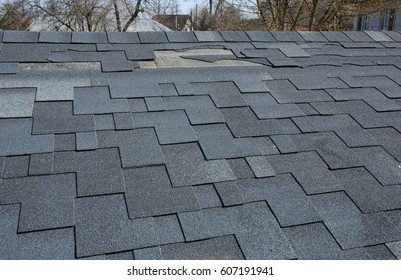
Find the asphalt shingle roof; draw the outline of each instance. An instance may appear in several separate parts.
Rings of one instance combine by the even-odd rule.
[[[401,259],[401,34],[394,32],[205,32],[183,33],[42,33],[5,31],[0,34],[0,171],[0,259],[363,259]]]

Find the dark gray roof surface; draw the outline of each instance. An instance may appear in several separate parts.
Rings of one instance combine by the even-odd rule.
[[[401,34],[396,32],[256,32],[132,33],[44,33],[3,31],[0,46],[0,259],[356,259],[401,259]]]

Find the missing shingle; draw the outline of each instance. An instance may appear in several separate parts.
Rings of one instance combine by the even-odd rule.
[[[99,70],[100,68],[100,63],[98,62],[75,62],[71,63],[21,63],[19,64],[21,71],[37,70],[38,71],[61,71],[82,70]]]
[[[155,51],[155,61],[139,61],[140,68],[168,68],[201,67],[206,67],[241,66],[258,66],[260,65],[249,61],[237,60],[236,57],[231,50],[217,49],[195,49],[193,50],[188,50],[183,52],[169,51]],[[218,59],[214,62],[210,62],[199,59],[191,58],[195,56],[204,56],[211,57],[216,56],[216,57],[220,56],[222,59]]]

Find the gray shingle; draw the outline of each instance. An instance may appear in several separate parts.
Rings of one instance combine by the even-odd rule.
[[[341,182],[346,192],[363,213],[369,213],[401,208],[401,202],[399,198],[401,194],[401,186],[397,185],[384,187],[367,171],[363,168],[356,168],[352,169],[348,169],[333,171],[334,176]]]
[[[335,32],[332,31],[328,32],[321,32],[324,37],[326,37],[327,40],[333,42],[348,42],[352,41],[342,32]]]
[[[140,43],[138,35],[136,32],[107,32],[107,36],[109,43],[114,44],[136,44]]]
[[[398,162],[381,147],[366,147],[364,148],[357,148],[353,149],[356,154],[360,159],[365,166],[377,179],[382,185],[401,184],[401,166],[399,162]]]
[[[343,186],[338,181],[331,173],[322,159],[318,156],[316,152],[301,152],[301,153],[282,155],[276,155],[266,156],[276,174],[281,174],[291,172],[308,195],[312,194],[329,192],[343,190]]]
[[[299,259],[308,260],[338,260],[336,259],[345,260],[366,260],[370,259],[368,253],[362,248],[358,248],[346,250],[342,250],[325,226],[321,223],[303,225],[282,229],[291,243],[297,254]]]
[[[161,93],[162,96],[178,96],[178,93],[176,88],[174,84],[175,83],[161,83],[157,86],[159,86]]]
[[[375,41],[380,42],[389,42],[393,41],[390,37],[385,34],[385,33],[377,31],[365,31],[365,33]]]
[[[255,93],[253,94],[248,94],[244,95],[244,98],[249,106],[250,106],[255,113],[259,119],[280,118],[285,118],[299,116],[305,116],[304,112],[295,104],[278,104],[274,99],[269,93]]]
[[[12,156],[14,157],[9,157],[5,158],[4,166],[2,174],[2,178],[6,178],[23,177],[28,175],[29,157],[30,156]]]
[[[327,39],[319,32],[307,31],[307,32],[302,31],[298,31],[298,35],[299,33],[303,38],[305,41],[310,42],[327,42]]]
[[[155,227],[159,236],[159,240],[160,244],[168,244],[172,243],[183,242],[184,241],[184,237],[181,229],[180,224],[176,215],[169,215],[165,216],[154,217]]]
[[[385,245],[382,244],[380,245],[365,247],[365,249],[370,256],[373,260],[394,260],[396,259],[394,255]]]
[[[249,179],[239,180],[239,186],[244,198],[244,202],[251,202],[255,201],[266,200],[274,213],[281,226],[290,226],[320,221],[321,219],[312,205],[310,200],[300,186],[291,175],[285,174],[270,178],[258,179]]]
[[[220,123],[225,121],[221,113],[215,106],[213,102],[209,96],[181,96],[179,97],[164,97],[162,98],[164,106],[166,110],[177,110],[181,109],[185,110],[189,120],[192,125],[201,124],[216,123]]]
[[[262,155],[278,154],[279,152],[276,146],[269,137],[254,137],[253,139],[256,143],[259,149],[262,153]],[[279,124],[284,125],[284,124],[281,120]]]
[[[149,112],[158,111],[164,111],[165,109],[165,107],[163,101],[161,97],[148,97],[144,99]]]
[[[226,108],[220,110],[224,117],[230,130],[235,137],[267,136],[269,135],[276,134],[285,133],[277,121],[273,119],[267,120],[259,120],[249,107],[245,107],[243,108]]]
[[[401,106],[392,100],[384,96],[381,92],[374,88],[353,88],[351,89],[330,89],[326,90],[336,101],[351,100],[356,100],[361,99],[378,111],[385,111],[400,110]]]
[[[62,32],[58,31],[56,32],[47,31],[43,32],[40,32],[39,35],[39,42],[44,43],[71,43],[72,37],[72,33],[70,32]]]
[[[76,145],[75,134],[73,133],[69,133],[71,134],[56,134],[54,137],[54,151],[70,151],[75,150]]]
[[[198,204],[201,209],[203,209],[222,206],[221,202],[217,193],[215,189],[212,184],[209,184],[205,185],[201,185],[193,187],[193,190]]]
[[[218,31],[202,31],[204,32],[194,31],[195,35],[200,42],[205,42],[218,41],[223,42],[224,40],[223,38]]]
[[[121,163],[117,149],[101,149],[97,150],[81,152],[68,152],[61,155],[58,153],[55,154],[55,172],[76,172],[77,182],[77,188],[78,196],[86,196],[106,194],[120,193],[125,191]]]
[[[393,31],[381,31],[393,40],[399,42],[401,42],[401,34],[399,32]]]
[[[282,32],[278,31],[272,31],[271,33],[277,41],[282,41],[293,42],[291,41],[300,42],[304,42],[304,40],[297,32],[293,31]]]
[[[44,154],[36,154],[30,155],[29,171],[29,175],[39,175],[52,174],[53,170],[53,157],[54,157],[53,153],[46,153]]]
[[[73,32],[72,35],[72,43],[108,43],[107,37],[105,32]]]
[[[372,38],[365,33],[364,32],[350,31],[344,31],[343,33],[349,37],[352,41],[357,42],[366,42],[375,41]]]
[[[135,167],[158,164],[163,164],[164,160],[154,129],[134,129],[136,130],[118,131],[101,131],[97,132],[98,147],[101,148],[118,147],[123,167]]]
[[[194,131],[189,122],[185,112],[180,110],[181,111],[148,112],[150,113],[136,113],[132,114],[133,119],[134,121],[135,127],[139,128],[144,127],[154,127],[160,144],[171,144],[178,143],[193,142],[198,139]]]
[[[96,132],[78,132],[80,133],[76,133],[76,149],[79,150],[93,150],[97,148],[97,141]]]
[[[15,251],[17,240],[18,218],[19,220],[20,205],[15,204],[13,205],[0,205],[0,255],[1,260],[8,260],[12,259]]]
[[[311,116],[307,117],[293,118],[293,120],[302,132],[325,131],[333,131],[350,147],[377,145],[376,139],[365,130],[353,119],[347,115],[337,115],[333,116]]]
[[[361,166],[362,163],[353,151],[345,145],[335,133],[331,132],[325,132],[323,133],[314,133],[302,134],[284,135],[272,136],[272,139],[282,153],[289,153],[315,150],[322,158],[326,162],[330,168],[334,169]]]
[[[190,143],[188,144],[167,145],[162,147],[163,154],[166,162],[166,167],[172,183],[174,187],[204,184],[223,181],[235,180],[235,177],[226,160],[217,160],[205,161],[198,145],[194,143]]]
[[[73,216],[74,206],[73,200],[76,194],[75,174],[63,174],[59,175],[39,176],[10,179],[3,179],[0,189],[0,204],[21,203],[21,210],[18,228],[18,232],[23,232],[37,230],[41,230],[53,228],[73,226],[74,222]]]
[[[134,125],[131,113],[115,113],[113,114],[115,127],[118,130],[129,130],[134,129]]]
[[[305,102],[332,101],[333,100],[325,91],[321,90],[298,90],[290,81],[286,80],[276,80],[272,81],[265,81],[266,85],[270,90],[271,95],[276,99],[278,103],[284,103]]]
[[[401,134],[393,128],[379,128],[377,129],[370,129],[369,132],[387,152],[393,156],[398,162],[401,162]]]
[[[137,33],[142,44],[149,43],[154,44],[163,43],[167,43],[168,41],[168,40],[165,33],[163,32],[156,32],[152,31],[154,32],[139,32]]]
[[[214,236],[218,236],[230,234],[235,234],[239,245],[246,259],[291,259],[296,257],[296,256],[273,215],[263,201],[258,203],[251,203],[240,206],[229,207],[225,208],[215,208],[203,210],[204,217],[211,233]]]
[[[215,187],[217,191],[224,206],[230,206],[242,204],[244,203],[244,199],[242,195],[241,191],[236,181],[232,181],[230,182],[225,182],[215,183]]]
[[[275,175],[275,173],[271,166],[266,158],[267,157],[259,156],[254,156],[252,157],[246,157],[246,160],[256,177],[270,177]]]
[[[33,43],[38,42],[39,37],[39,33],[38,32],[24,31],[20,31],[6,30],[3,32],[3,36],[2,40],[3,42],[12,43]]]
[[[38,153],[53,152],[54,146],[54,139],[53,135],[31,135],[32,127],[32,119],[21,118],[19,119],[0,119],[0,143],[2,143],[2,147],[0,150],[0,156],[19,155],[34,153]]]
[[[243,99],[239,90],[234,83],[230,82],[219,82],[217,83],[192,83],[191,85],[196,93],[197,94],[209,94],[214,102],[218,108],[231,107],[246,106],[246,102]]]
[[[114,253],[110,254],[106,254],[106,256],[105,256],[107,260],[134,260],[133,251],[126,251],[124,252]]]
[[[50,64],[46,63],[24,64],[20,65],[20,72],[15,75],[3,75],[1,78],[3,88],[36,88],[36,101],[73,100],[73,87],[90,85],[90,75],[89,70],[93,68],[97,68],[96,65],[85,63],[68,63],[70,64],[54,63]],[[31,89],[32,92],[35,89]]]
[[[128,100],[130,107],[131,112],[137,113],[138,112],[147,112],[147,108],[144,99],[128,99]]]
[[[158,238],[153,226],[153,219],[147,219],[129,220],[125,204],[123,195],[110,195],[106,196],[99,196],[80,198],[76,199],[75,204],[76,249],[76,253],[77,257],[91,256],[92,255],[117,252],[144,247],[158,245]],[[108,208],[108,212],[103,210]]]
[[[153,247],[149,248],[134,250],[134,254],[135,260],[162,260],[161,251],[160,247]]]
[[[33,113],[34,122],[32,130],[33,134],[41,134],[64,133],[76,132],[95,131],[93,116],[89,115],[73,115],[73,106],[72,102],[35,102]]]
[[[250,178],[254,177],[254,173],[252,171],[244,158],[239,158],[237,159],[231,159],[227,160],[228,163],[234,174],[236,178],[241,179],[246,178]]]
[[[243,259],[242,253],[234,236],[231,235],[227,236],[223,236],[195,242],[185,243],[179,243],[168,245],[161,246],[160,248],[163,260],[186,260],[190,259],[195,260],[238,260]]]
[[[98,130],[114,130],[115,128],[114,123],[114,119],[112,114],[102,114],[100,115],[94,115],[95,129]]]
[[[270,32],[262,31],[246,31],[246,33],[251,40],[257,42],[267,42],[276,41]]]
[[[335,192],[326,194],[311,196],[312,201],[317,210],[322,217],[324,223],[337,241],[343,249],[347,249],[380,244],[399,240],[401,234],[382,212],[378,212],[370,214],[362,214],[349,198],[344,192]]]
[[[237,139],[233,137],[226,125],[222,124],[215,124],[211,125],[206,125],[193,127],[197,135],[198,135],[199,143],[205,156],[207,160],[218,159],[222,159],[235,158],[249,156],[259,155],[261,154],[252,138],[243,138]]]
[[[28,117],[32,117],[33,106],[35,98],[36,93],[36,89],[32,88],[16,88],[14,89],[11,88],[7,89],[0,89],[0,107],[2,108],[0,112],[0,118],[9,118]]]
[[[193,32],[166,32],[166,35],[170,43],[189,43],[198,42],[198,41]]]
[[[15,251],[14,259],[27,260],[71,260],[75,258],[75,253],[74,232],[73,228],[66,228],[62,229],[58,229],[26,233],[18,235],[18,240]]]
[[[0,74],[17,74],[19,72],[19,68],[18,63],[14,63],[10,62],[11,63],[0,63]],[[0,49],[1,51],[1,46]]]
[[[0,61],[3,62],[47,62],[47,58],[49,57],[49,48],[45,46],[37,44],[29,43],[23,43],[19,44],[2,44],[1,51]]]
[[[124,170],[124,174],[126,189],[126,200],[129,216],[131,219],[141,217],[147,217],[171,214],[186,211],[191,211],[199,209],[192,187],[176,188],[172,187],[167,173],[165,167],[147,167],[143,168]]]
[[[102,114],[107,113],[126,112],[130,111],[128,103],[126,99],[111,99],[109,89],[106,87],[84,87],[80,88],[74,88],[74,114]]]
[[[243,31],[220,31],[220,33],[226,42],[245,42],[250,41],[249,37],[246,35],[248,34]]]
[[[401,260],[401,241],[397,241],[399,242],[395,242],[387,243],[386,245],[389,249],[394,255],[398,260]]]
[[[182,227],[186,242],[191,241],[206,239],[210,238],[210,233],[204,217],[202,211],[198,211],[194,212],[189,212],[179,213],[178,216],[180,223]]]

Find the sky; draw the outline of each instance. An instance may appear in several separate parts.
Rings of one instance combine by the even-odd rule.
[[[201,4],[205,1],[202,0],[178,0],[180,13],[187,14],[189,14],[191,9],[193,9],[195,7],[196,3]]]

